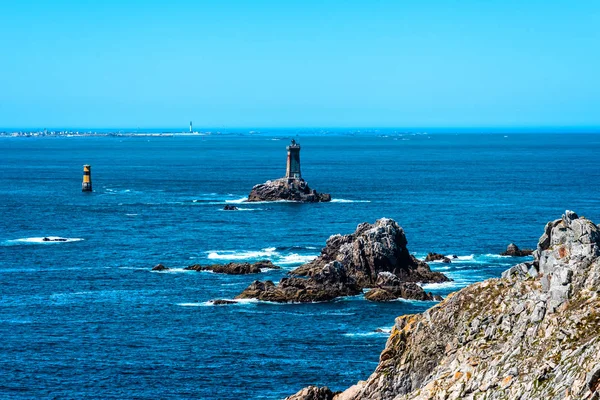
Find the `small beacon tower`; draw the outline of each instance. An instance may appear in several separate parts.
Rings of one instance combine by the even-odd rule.
[[[190,121],[189,128],[189,132],[192,133],[193,133],[193,128],[192,121]]]
[[[300,146],[293,138],[290,145],[286,147],[288,152],[287,155],[286,177],[289,183],[294,180],[302,180],[301,174],[300,161]]]
[[[83,168],[83,177],[82,188],[82,192],[92,192],[91,170],[91,165],[84,165]]]

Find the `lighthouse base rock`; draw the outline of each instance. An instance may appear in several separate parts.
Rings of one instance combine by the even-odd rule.
[[[421,314],[401,316],[397,318],[378,365],[371,376],[342,392],[334,393],[329,388],[308,387],[287,398],[297,400],[334,400],[484,399],[532,400],[547,399],[600,399],[600,229],[596,224],[568,210],[562,218],[548,223],[533,255],[534,261],[517,265],[504,272],[501,278],[487,280],[467,287],[450,295],[442,302]]]

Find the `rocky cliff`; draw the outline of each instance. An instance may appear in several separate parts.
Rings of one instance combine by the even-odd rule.
[[[396,321],[376,369],[370,377],[341,393],[334,394],[327,388],[308,387],[288,399],[356,400],[360,399],[397,400],[422,399],[574,399],[600,399],[600,228],[588,220],[568,210],[561,219],[548,223],[536,249],[533,262],[516,265],[504,273],[501,278],[488,280],[467,287],[449,296],[442,302],[421,314],[400,316]]]
[[[421,300],[440,300],[429,293],[425,293],[415,282],[444,282],[450,280],[441,273],[431,271],[427,264],[413,257],[408,251],[406,237],[402,228],[394,220],[383,218],[373,224],[365,223],[359,225],[353,234],[331,236],[322,250],[321,255],[311,262],[299,267],[291,272],[291,277],[282,279],[277,286],[269,281],[265,282],[255,281],[236,298],[250,298],[281,302],[305,302],[330,300],[340,296],[356,295],[361,293],[363,288],[375,288],[367,299],[375,301],[389,301],[400,297]]]

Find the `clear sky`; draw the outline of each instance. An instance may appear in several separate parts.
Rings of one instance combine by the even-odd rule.
[[[0,127],[185,127],[191,119],[197,127],[475,127],[600,126],[600,0],[535,0],[443,1],[425,0],[355,1],[351,0],[205,1],[102,0],[95,1],[3,0],[0,9]]]

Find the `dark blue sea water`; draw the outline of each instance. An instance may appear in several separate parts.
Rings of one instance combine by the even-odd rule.
[[[469,283],[493,277],[520,260],[497,257],[509,242],[533,248],[547,221],[560,217],[566,208],[600,222],[599,181],[600,135],[567,134],[355,135],[300,136],[303,175],[314,189],[331,193],[335,201],[327,204],[238,204],[240,212],[222,212],[224,204],[241,202],[253,185],[285,174],[285,147],[294,133],[192,137],[0,138],[0,398],[120,398],[279,399],[309,384],[328,385],[337,391],[368,377],[375,367],[387,336],[374,330],[391,328],[397,315],[420,312],[433,303],[399,301],[386,304],[371,304],[359,296],[327,303],[278,305],[252,302],[230,306],[211,306],[209,299],[234,297],[255,278],[279,280],[285,272],[270,271],[256,276],[233,276],[182,271],[187,264],[269,259],[289,270],[317,255],[330,234],[353,232],[358,223],[384,217],[395,218],[405,229],[411,251],[422,258],[428,250],[461,256],[450,265],[432,263],[432,268],[445,272],[456,281],[427,288],[444,295]],[[83,163],[92,164],[94,193],[80,193]],[[74,239],[68,242],[39,243],[44,235]],[[176,269],[163,273],[149,272],[159,262]]]

